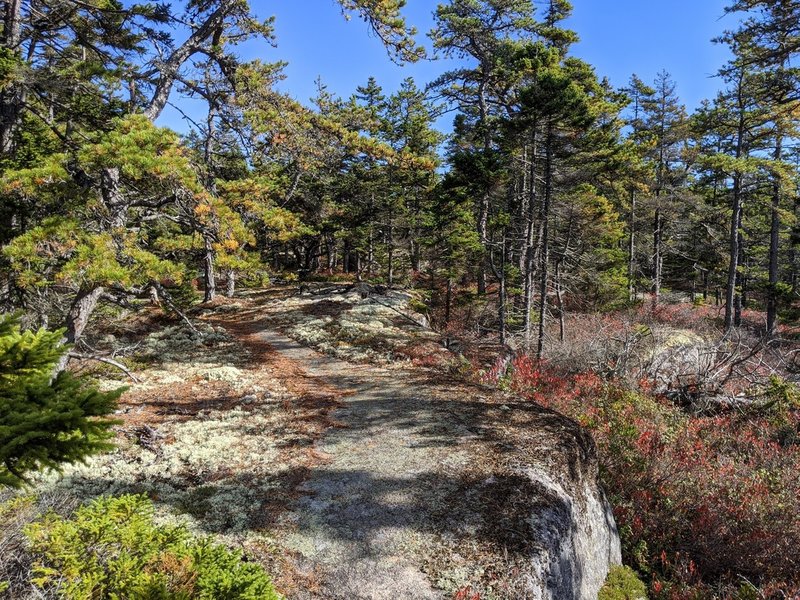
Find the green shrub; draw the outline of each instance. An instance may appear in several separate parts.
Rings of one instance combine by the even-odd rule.
[[[209,538],[195,539],[182,527],[154,525],[153,506],[147,497],[128,495],[120,497],[102,497],[78,509],[70,520],[52,513],[28,527],[26,531],[34,557],[34,583],[41,588],[50,591],[67,600],[102,599],[228,599],[279,600],[268,575],[259,565],[243,562],[241,554],[212,543]]]
[[[65,371],[53,377],[54,369],[67,348],[61,344],[62,331],[22,331],[17,315],[0,315],[0,486],[18,487],[24,484],[29,474],[47,468],[59,470],[63,464],[82,461],[91,455],[114,447],[108,441],[114,434],[109,430],[116,421],[103,418],[114,410],[123,389],[112,392],[101,392],[84,379],[78,378]]]
[[[604,585],[598,595],[598,600],[646,600],[648,596],[645,585],[631,568],[622,565],[618,565],[611,568]]]

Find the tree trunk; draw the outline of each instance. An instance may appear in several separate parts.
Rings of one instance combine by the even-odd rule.
[[[726,332],[730,330],[733,326],[734,319],[733,315],[734,311],[734,304],[736,296],[736,287],[738,275],[739,245],[739,225],[741,213],[740,175],[737,172],[734,176],[733,201],[729,239],[729,265],[725,299],[725,312],[724,327]]]
[[[525,248],[524,269],[524,312],[523,316],[524,348],[526,353],[530,352],[532,340],[532,321],[534,286],[534,277],[535,263],[534,234],[535,216],[537,208],[536,164],[537,150],[537,124],[535,120],[532,127],[531,142],[531,148],[528,173],[528,193]]]
[[[414,236],[409,240],[409,249],[412,272],[417,274],[420,270],[420,252],[419,245]]]
[[[204,270],[204,283],[205,287],[204,296],[204,302],[210,302],[214,300],[216,293],[216,284],[214,260],[214,252],[210,239],[205,239],[205,253],[203,262]]]
[[[387,242],[387,267],[388,271],[387,276],[387,284],[391,287],[394,283],[394,246],[393,215],[391,207],[390,207],[388,215]]]
[[[499,327],[499,331],[500,345],[506,346],[506,316],[507,294],[506,271],[506,260],[507,232],[504,230],[501,257],[501,266],[499,274],[500,287],[499,290],[499,305],[498,309]]]
[[[731,222],[729,236],[729,265],[725,301],[725,310],[724,329],[727,334],[734,325],[740,323],[741,315],[740,299],[735,291],[739,280],[739,272],[742,236],[741,232],[743,208],[741,188],[742,184],[742,173],[736,169],[733,174],[733,193]],[[738,124],[737,126],[735,156],[737,160],[742,157],[744,150],[744,138],[746,127],[743,87],[744,83],[744,74],[740,73],[738,82],[737,95]],[[735,313],[739,315],[735,320]],[[737,310],[734,305],[738,306]]]
[[[662,278],[663,257],[662,254],[662,228],[663,226],[661,208],[657,204],[655,212],[653,235],[653,302],[654,306],[658,305],[660,301]],[[660,190],[656,191],[656,202],[659,203]]]
[[[780,177],[776,173],[774,177],[772,193],[770,238],[769,261],[769,283],[767,301],[767,326],[766,333],[768,337],[773,337],[776,332],[777,324],[778,294],[778,287],[779,275],[778,262],[781,220],[780,215],[781,185]],[[782,161],[782,132],[779,125],[776,137],[776,146],[774,156],[776,163]]]
[[[628,262],[628,276],[629,300],[632,302],[636,300],[635,279],[635,228],[636,206],[636,190],[631,190],[629,217]]]
[[[448,274],[446,285],[445,315],[445,326],[449,325],[451,317],[451,313],[453,290],[453,285],[452,276]]]
[[[737,261],[738,265],[735,281],[734,322],[734,326],[739,327],[742,322],[742,311],[746,302],[745,296],[746,292],[746,279],[743,271],[745,266],[745,259],[744,238],[742,228],[742,211],[739,211],[739,216],[737,240],[738,253],[739,253]]]
[[[374,250],[374,225],[370,216],[368,236],[367,263],[366,268],[368,278],[372,278],[373,274],[373,266],[375,261]],[[369,208],[370,212],[369,214],[372,215],[374,210],[374,196],[372,196],[370,202]]]
[[[563,292],[561,282],[561,273],[562,261],[560,260],[556,263],[555,274],[556,298],[559,317],[559,338],[562,343],[565,341],[565,312],[563,306]]]
[[[477,229],[482,252],[477,277],[478,294],[485,294],[487,287],[488,235],[488,222],[490,195],[490,185],[489,181],[484,181],[486,188],[479,199]],[[488,155],[491,150],[491,134],[488,127],[488,110],[486,96],[486,81],[482,81],[479,86],[479,102],[480,122],[483,132],[483,148],[484,158],[488,159]]]
[[[22,106],[21,90],[13,84],[6,87],[0,94],[0,151],[4,156],[12,152],[14,134],[18,125]],[[14,56],[19,56],[19,46],[21,39],[21,26],[20,17],[22,0],[6,0],[3,18],[3,31],[0,37],[0,46],[10,50]]]
[[[325,238],[327,261],[326,269],[328,274],[332,275],[336,267],[337,254],[336,249],[336,244],[332,234],[328,233]]]
[[[104,291],[103,287],[80,289],[67,314],[64,325],[65,332],[62,343],[73,345],[79,341],[83,334],[91,316],[95,309]],[[56,365],[53,375],[56,375],[65,369],[69,361],[69,356],[65,353]]]
[[[565,342],[565,313],[563,301],[563,293],[561,275],[563,264],[569,254],[571,242],[573,234],[574,214],[571,214],[567,229],[567,233],[563,251],[556,262],[555,271],[555,281],[557,306],[559,317],[559,338],[561,342]]]
[[[228,270],[226,274],[226,296],[229,298],[233,298],[235,294],[236,286],[236,278],[234,270]]]
[[[350,264],[351,260],[351,244],[349,239],[345,239],[344,243],[343,252],[343,272],[347,274],[351,272]]]
[[[553,187],[553,135],[553,123],[548,123],[545,164],[545,184],[541,215],[542,222],[541,227],[542,233],[540,263],[540,298],[539,327],[537,347],[537,359],[541,360],[543,353],[547,314],[547,298],[549,278],[549,216]]]

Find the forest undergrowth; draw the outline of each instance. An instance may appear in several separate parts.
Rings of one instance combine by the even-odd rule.
[[[598,447],[603,485],[611,501],[623,543],[623,558],[646,581],[652,599],[684,600],[704,598],[771,599],[797,598],[800,593],[800,557],[795,546],[800,535],[800,437],[800,394],[791,382],[794,366],[785,363],[797,345],[789,329],[783,329],[781,347],[761,346],[757,333],[722,345],[708,341],[719,337],[718,312],[713,306],[694,306],[686,303],[601,314],[573,314],[567,325],[571,333],[565,342],[552,342],[548,360],[539,361],[523,353],[511,358],[502,355],[490,368],[474,357],[473,373],[477,380],[498,386],[572,418],[591,432]],[[757,332],[761,313],[751,310],[745,316],[752,332]]]

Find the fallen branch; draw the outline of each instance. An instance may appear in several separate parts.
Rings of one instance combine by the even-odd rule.
[[[78,353],[70,352],[68,357],[80,360],[92,360],[108,364],[122,371],[135,383],[140,383],[141,381],[123,364],[113,359],[107,357],[94,355],[87,355]]]
[[[395,312],[405,319],[419,327],[423,329],[431,329],[424,324],[417,321],[408,315],[404,313],[396,308],[388,304],[381,302],[373,297],[375,296],[370,296],[366,299],[375,302]]]

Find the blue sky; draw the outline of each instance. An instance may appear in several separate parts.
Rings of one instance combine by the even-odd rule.
[[[581,41],[573,47],[573,54],[592,64],[600,77],[607,76],[615,87],[624,86],[633,72],[649,83],[661,69],[666,69],[675,79],[680,97],[690,110],[716,93],[720,82],[712,76],[728,57],[724,46],[712,44],[711,39],[737,24],[732,16],[723,17],[726,0],[573,0],[574,14],[567,24],[580,35]],[[452,66],[445,61],[426,61],[412,65],[398,66],[390,61],[379,40],[369,34],[366,25],[356,18],[346,22],[335,0],[252,0],[251,4],[261,17],[276,16],[277,49],[262,43],[243,46],[239,52],[244,59],[259,58],[268,62],[280,60],[288,61],[287,78],[279,87],[303,103],[316,93],[315,81],[319,76],[332,92],[347,97],[372,74],[387,91],[395,90],[404,78],[412,75],[421,87]],[[433,22],[432,14],[439,0],[409,0],[404,15],[420,32],[420,41],[424,42]],[[179,130],[186,129],[175,109],[167,109],[159,122]]]

